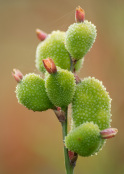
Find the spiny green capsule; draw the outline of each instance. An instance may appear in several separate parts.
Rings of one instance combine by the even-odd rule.
[[[45,88],[45,82],[40,76],[33,73],[31,73],[26,75],[25,75],[21,81],[18,84],[16,88],[16,95],[19,103],[23,105],[29,109],[33,110],[34,111],[43,111],[48,109],[53,108],[53,104],[50,101],[47,95]]]
[[[68,31],[67,29],[65,40],[65,44],[66,48],[72,57],[73,58],[76,60],[78,60],[84,57],[86,54],[90,49],[95,41],[96,37],[96,28],[92,23],[87,21],[86,19],[84,22],[79,23],[75,23],[69,26]]]
[[[36,66],[41,72],[45,72],[45,69],[43,65],[42,60],[47,58],[50,57],[54,60],[55,64],[63,69],[71,70],[70,69],[71,64],[70,57],[70,56],[67,50],[66,50],[64,42],[65,42],[65,32],[58,31],[54,31],[50,34],[49,34],[45,40],[39,44],[36,50]]]
[[[73,130],[71,130],[69,134],[66,136],[65,141],[65,146],[70,150],[74,152],[75,152],[81,156],[87,157],[88,156],[94,155],[98,150],[101,144],[102,138],[101,140],[100,134],[100,130],[98,126],[92,122],[87,122],[79,126]]]
[[[89,77],[87,78],[86,78],[80,83],[76,86],[76,90],[73,98],[72,107],[72,111],[73,123],[75,126],[75,127],[79,126],[83,123],[88,121],[89,122],[93,121],[94,123],[98,125],[100,130],[102,130],[110,127],[110,123],[111,119],[110,120],[111,112],[111,100],[108,93],[105,88],[100,81],[94,78]]]
[[[51,101],[55,106],[64,107],[71,103],[75,90],[75,79],[73,73],[70,72],[66,70],[60,69],[62,68],[57,67],[57,71],[56,73],[48,74],[47,72],[45,80],[45,85],[48,96]]]

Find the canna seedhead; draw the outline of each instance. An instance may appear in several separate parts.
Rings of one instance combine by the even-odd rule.
[[[79,78],[75,72],[79,71],[84,61],[84,57],[91,48],[96,38],[97,33],[95,25],[85,19],[85,12],[79,5],[75,12],[75,18],[76,22],[68,27],[67,32],[58,31],[54,31],[48,35],[39,29],[36,29],[36,33],[39,40],[42,41],[38,46],[36,52],[36,67],[43,73],[45,73],[45,79],[43,79],[38,75],[31,73],[24,76],[22,74],[19,70],[15,69],[12,74],[15,79],[18,83],[16,89],[16,95],[19,103],[30,109],[34,111],[44,111],[48,109],[53,109],[57,117],[62,124],[66,122],[67,116],[65,110],[70,103],[72,103],[72,129],[65,138],[65,145],[68,149],[68,153],[70,161],[70,164],[74,166],[77,159],[78,155],[86,157],[96,154],[102,147],[106,139],[112,138],[117,134],[118,130],[115,128],[110,128],[111,116],[111,99],[106,89],[99,80],[89,77],[82,80]]]

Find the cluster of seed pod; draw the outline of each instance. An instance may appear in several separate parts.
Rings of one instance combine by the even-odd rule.
[[[92,23],[85,20],[85,15],[84,10],[79,7],[76,10],[75,16],[76,22],[70,26],[66,32],[58,31],[54,31],[50,34],[47,34],[38,29],[36,31],[37,35],[41,42],[39,44],[36,50],[36,66],[40,72],[44,73],[45,77],[44,79],[39,75],[32,73],[23,76],[20,71],[15,69],[13,75],[18,83],[16,90],[16,95],[19,103],[30,109],[34,111],[44,111],[48,109],[56,110],[56,108],[61,108],[62,111],[66,107],[72,102],[72,129],[68,134],[65,139],[65,145],[69,150],[78,154],[82,156],[90,156],[96,154],[102,147],[105,141],[105,139],[110,138],[116,135],[118,129],[110,128],[111,114],[111,100],[108,93],[105,88],[99,80],[89,77],[81,80],[74,74],[80,69],[85,56],[92,46],[96,38],[96,27]]]

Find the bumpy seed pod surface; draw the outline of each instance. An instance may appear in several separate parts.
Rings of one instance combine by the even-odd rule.
[[[16,95],[19,103],[22,104],[29,109],[33,110],[34,111],[43,111],[48,109],[53,108],[53,104],[50,101],[47,95],[45,88],[45,82],[40,76],[33,73],[31,73],[26,75],[25,75],[22,80],[18,84],[16,88]]]
[[[89,51],[93,44],[96,38],[96,27],[92,24],[86,20],[82,23],[75,23],[69,26],[69,27],[66,33],[65,42],[66,48],[72,57],[73,58],[77,60],[83,58],[88,51]]]
[[[90,122],[92,121],[99,126],[100,130],[102,130],[110,127],[111,106],[111,100],[108,93],[105,88],[100,81],[94,78],[89,77],[87,78],[86,78],[80,83],[76,86],[76,90],[74,96],[72,104],[72,112],[73,122],[75,126],[76,127],[87,121]]]
[[[91,122],[89,123],[87,122],[83,124],[71,131],[70,132],[66,137],[65,140],[65,144],[68,149],[74,152],[75,152],[81,156],[85,156],[83,157],[94,155],[98,150],[101,143],[100,133],[100,129],[99,129],[98,125],[95,124]]]
[[[63,69],[64,69],[70,70],[71,63],[70,58],[70,56],[67,50],[66,50],[64,42],[65,42],[65,32],[57,31],[53,31],[45,40],[38,45],[36,52],[36,66],[41,72],[45,72],[46,71],[43,65],[42,60],[45,59],[49,57],[53,59],[55,63],[55,64]]]
[[[73,73],[70,72],[66,70],[60,69],[62,68],[57,67],[57,72],[53,74],[48,74],[47,72],[45,80],[45,85],[48,96],[52,103],[56,106],[62,107],[66,106],[71,103],[75,90],[75,81]]]

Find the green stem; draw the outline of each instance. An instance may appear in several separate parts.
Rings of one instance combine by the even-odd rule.
[[[74,172],[74,168],[70,163],[70,162],[68,154],[68,150],[64,145],[64,152],[65,162],[66,174],[73,174]],[[63,142],[65,140],[65,136],[67,136],[67,108],[65,110],[64,109],[66,118],[65,122],[62,123],[62,127],[63,137]]]

